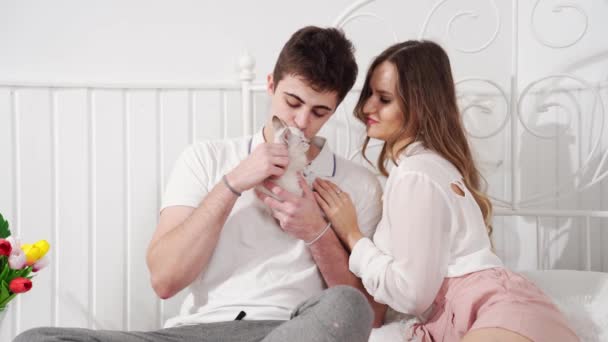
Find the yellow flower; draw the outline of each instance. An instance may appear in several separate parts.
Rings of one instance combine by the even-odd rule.
[[[33,245],[37,247],[41,250],[42,255],[40,256],[42,257],[47,253],[50,248],[50,244],[45,240],[40,240]]]
[[[49,243],[45,240],[41,240],[33,244],[22,244],[21,247],[26,256],[26,264],[29,266],[33,264],[44,256],[48,251],[50,247]]]

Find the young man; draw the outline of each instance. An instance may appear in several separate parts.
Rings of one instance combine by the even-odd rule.
[[[158,225],[148,248],[147,261],[154,290],[163,300],[188,287],[190,291],[179,315],[167,321],[163,330],[137,333],[62,329],[37,329],[23,334],[16,341],[44,341],[47,336],[67,337],[76,340],[93,336],[101,341],[164,341],[176,339],[182,341],[367,341],[372,325],[380,326],[386,308],[373,302],[365,293],[360,281],[348,270],[348,255],[322,215],[309,186],[304,179],[299,180],[305,194],[297,197],[273,184],[272,178],[281,176],[289,162],[286,146],[270,143],[272,117],[276,115],[288,125],[300,128],[312,142],[307,156],[310,162],[305,172],[309,178],[320,177],[331,180],[350,193],[357,208],[362,229],[371,236],[381,216],[381,188],[375,176],[363,168],[334,155],[317,133],[329,119],[354,83],[357,72],[352,45],[339,30],[329,28],[305,27],[294,34],[282,49],[273,74],[268,76],[268,93],[271,99],[268,125],[254,136],[218,141],[199,142],[187,148],[176,163],[166,188]],[[253,190],[258,185],[265,186],[282,200],[277,201]]]

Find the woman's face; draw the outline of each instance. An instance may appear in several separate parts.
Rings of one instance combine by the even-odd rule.
[[[386,141],[401,128],[405,119],[403,111],[399,105],[399,100],[397,87],[398,81],[398,75],[396,67],[393,63],[386,61],[376,67],[371,77],[369,86],[371,93],[365,102],[363,108],[363,112],[366,119],[367,135],[372,138]]]

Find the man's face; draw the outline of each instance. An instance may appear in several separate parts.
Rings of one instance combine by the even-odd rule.
[[[267,91],[271,97],[270,112],[270,119],[275,114],[289,126],[296,127],[303,131],[306,137],[310,139],[314,137],[335,111],[338,100],[336,91],[326,92],[319,92],[314,90],[305,79],[297,76],[289,75],[284,76],[277,85],[274,82],[272,75],[268,75]]]

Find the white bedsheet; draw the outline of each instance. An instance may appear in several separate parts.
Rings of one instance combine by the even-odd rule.
[[[537,271],[521,272],[549,295],[564,314],[582,341],[608,341],[608,273],[567,270],[549,270],[545,271]]]

